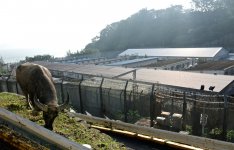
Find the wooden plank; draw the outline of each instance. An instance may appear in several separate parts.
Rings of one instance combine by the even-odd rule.
[[[174,132],[152,128],[141,126],[139,126],[132,124],[121,122],[120,121],[108,120],[105,119],[92,116],[87,116],[82,114],[74,113],[68,113],[72,116],[78,117],[94,124],[100,124],[108,127],[127,131],[132,132],[139,134],[142,134],[158,138],[163,139],[174,142],[181,143],[205,149],[220,150],[220,149],[225,150],[229,150],[234,149],[234,143],[226,142],[207,138],[189,135],[182,134]]]
[[[77,143],[71,141],[66,138],[61,136],[57,134],[52,131],[48,130],[41,126],[37,124],[19,116],[5,109],[1,108],[0,109],[0,118],[5,121],[10,123],[17,127],[18,127],[42,139],[43,139],[49,143],[50,143],[61,149],[78,150],[88,150],[88,149]]]
[[[90,126],[93,128],[94,128],[105,131],[112,132],[119,134],[125,135],[125,136],[137,138],[142,140],[146,140],[157,143],[163,145],[167,145],[168,147],[177,148],[175,149],[191,150],[202,150],[204,149],[194,147],[192,146],[187,145],[179,143],[169,141],[161,139],[156,138],[152,138],[152,137],[140,134],[137,134],[132,132],[120,130],[107,128],[93,125]]]

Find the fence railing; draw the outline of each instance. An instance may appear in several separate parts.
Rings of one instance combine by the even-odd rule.
[[[231,141],[234,140],[234,122],[233,118],[234,104],[234,98],[223,95],[217,95],[216,93],[206,94],[196,91],[176,89],[177,88],[165,88],[158,84],[148,84],[132,81],[128,81],[98,77],[76,82],[69,82],[58,79],[54,81],[57,92],[59,103],[63,103],[66,93],[68,93],[70,97],[70,104],[73,109],[80,113],[88,113],[98,117],[104,117],[116,120],[119,120],[130,123],[135,123],[141,125],[155,127],[163,129],[176,131],[185,130],[194,135],[200,135],[208,137]],[[22,94],[20,87],[13,78],[0,78],[0,92],[10,92]]]

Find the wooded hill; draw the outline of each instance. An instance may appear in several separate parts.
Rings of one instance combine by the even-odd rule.
[[[100,32],[100,35],[93,38],[91,43],[87,44],[85,48],[80,52],[66,54],[69,56],[74,55],[98,53],[122,51],[131,48],[165,48],[196,47],[223,47],[231,51],[234,51],[234,0],[192,0],[192,9],[186,10],[180,5],[170,7],[166,9],[156,10],[151,10],[143,9],[124,20],[110,24]]]

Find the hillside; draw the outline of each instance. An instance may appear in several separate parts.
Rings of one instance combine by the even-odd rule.
[[[129,48],[159,48],[168,47],[172,48],[189,47],[223,47],[231,51],[234,51],[234,30],[233,26],[234,22],[234,8],[233,10],[234,1],[222,0],[192,0],[194,8],[186,11],[183,7],[179,5],[170,7],[166,9],[156,10],[151,10],[143,9],[124,20],[107,25],[104,29],[100,31],[100,34],[93,38],[91,43],[87,44],[84,50],[73,54],[71,53],[66,54],[69,56],[73,55],[74,56],[82,54],[94,54],[98,56],[103,55],[103,53],[116,52],[125,50]]]

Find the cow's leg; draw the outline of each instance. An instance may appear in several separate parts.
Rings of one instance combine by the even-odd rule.
[[[39,110],[38,110],[36,106],[35,108],[34,101],[34,94],[29,94],[29,100],[28,101],[30,106],[32,110],[32,114],[33,116],[37,116],[39,114]]]
[[[31,109],[33,110],[34,109],[33,100],[33,94],[29,94],[28,103]]]
[[[27,108],[30,108],[28,107],[32,108],[31,107],[29,103],[29,95],[27,91],[26,93],[26,91],[22,89],[23,93],[25,96]]]

